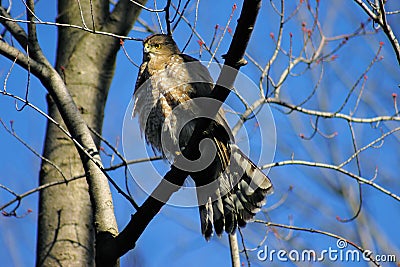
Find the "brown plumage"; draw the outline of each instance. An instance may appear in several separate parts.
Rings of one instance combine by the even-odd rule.
[[[213,81],[207,69],[197,60],[187,55],[181,53],[172,37],[162,34],[148,36],[143,42],[144,52],[135,88],[134,98],[135,98],[133,115],[138,116],[141,129],[147,141],[156,153],[161,153],[164,157],[173,158],[179,150],[185,147],[191,136],[198,120],[208,118],[198,118],[201,109],[200,104],[196,103],[196,98],[208,96],[213,88]],[[203,137],[212,140],[216,151],[215,157],[211,159],[211,164],[204,169],[191,172],[191,176],[195,182],[199,207],[202,233],[208,241],[214,230],[220,236],[224,230],[228,233],[234,233],[237,227],[245,225],[265,203],[265,196],[272,192],[272,185],[268,177],[247,158],[234,143],[221,109],[214,121],[210,121],[210,127],[202,133]],[[209,148],[203,149],[199,146],[202,153],[208,152]],[[180,109],[177,113],[175,108]]]

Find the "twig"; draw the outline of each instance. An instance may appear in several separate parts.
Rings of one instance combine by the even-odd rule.
[[[11,74],[16,62],[18,58],[19,57],[16,57],[11,66],[9,70],[6,75],[3,85],[3,91],[6,92],[7,90],[7,86],[8,80]]]
[[[352,217],[346,219],[338,218],[338,221],[345,223],[350,222],[356,219],[359,215],[361,211],[362,207],[363,200],[362,195],[362,187],[360,182],[358,181],[356,182],[358,183],[359,201],[357,210],[355,213]],[[357,146],[356,139],[353,127],[351,123],[352,122],[348,122],[349,129],[351,133],[352,142],[353,146],[354,152],[357,153],[355,157],[356,159],[357,168],[358,172],[358,176],[362,177],[361,170],[361,166],[359,157],[359,153],[356,152],[358,151]]]
[[[162,32],[160,33],[164,33],[160,17],[159,13],[156,12],[155,14],[156,14],[157,19],[160,31]],[[157,0],[154,0],[154,6],[156,10],[157,8]],[[165,11],[165,9],[162,10]]]
[[[398,40],[396,36],[388,23],[387,23],[383,0],[379,0],[379,7],[378,14],[376,14],[361,0],[354,0],[364,11],[372,20],[380,25],[387,37],[389,39],[392,46],[396,55],[398,63],[400,64],[400,45]]]
[[[4,128],[8,133],[14,137],[23,145],[29,150],[36,156],[50,165],[58,171],[65,181],[67,181],[67,179],[61,169],[53,162],[43,156],[27,143],[21,138],[17,135],[13,128],[11,129],[8,128],[5,124],[1,118],[0,117],[0,122]]]
[[[291,104],[285,102],[278,99],[272,98],[267,98],[265,101],[268,103],[276,104],[305,114],[327,118],[334,118],[343,119],[350,122],[359,123],[367,123],[371,124],[383,121],[400,121],[400,117],[394,116],[378,116],[369,118],[365,118],[355,117],[341,113],[328,112],[308,109]]]
[[[0,211],[6,208],[14,203],[18,201],[20,201],[24,198],[32,194],[40,191],[44,189],[62,184],[65,184],[76,180],[81,179],[86,177],[86,174],[82,174],[75,176],[65,180],[47,183],[27,191],[21,194],[18,194],[14,192],[11,193],[15,196],[16,196],[14,199],[0,206]],[[161,160],[161,157],[154,157],[150,158],[144,158],[140,159],[128,160],[127,163],[129,165],[145,162],[157,160]],[[103,169],[106,171],[112,171],[120,168],[126,165],[122,163],[119,164],[116,164],[106,168]],[[1,188],[1,183],[0,186]]]
[[[244,236],[242,231],[240,227],[238,229],[241,239],[241,242],[243,247],[243,251],[245,255],[247,263],[247,266],[250,267],[251,265],[249,256],[247,251],[249,250],[246,247],[244,240]]]
[[[368,66],[365,70],[359,77],[348,93],[343,103],[340,107],[335,113],[338,113],[342,111],[345,106],[348,102],[353,92],[360,82],[360,81],[364,79],[365,81],[365,77],[366,75],[372,67],[377,61],[382,48],[382,45],[380,45],[376,54]]]
[[[281,9],[279,13],[280,18],[279,27],[278,37],[275,48],[273,54],[266,65],[262,71],[262,73],[259,82],[259,87],[263,89],[263,82],[266,76],[269,78],[269,71],[272,65],[275,61],[277,57],[281,47],[282,36],[283,32],[284,18],[285,13],[284,0],[281,0]],[[279,95],[279,90],[277,93],[275,90],[275,96],[278,97]]]
[[[156,13],[160,12],[164,12],[164,9],[160,9],[154,8],[156,9],[149,8],[143,5],[138,2],[133,0],[129,0],[129,1],[138,6],[144,10],[151,12],[155,12]]]
[[[0,91],[1,94],[11,97],[26,104],[28,106],[32,108],[47,119],[52,123],[56,125],[75,145],[84,155],[88,157],[105,176],[112,185],[116,188],[117,192],[124,196],[132,205],[135,209],[139,207],[132,198],[125,193],[112,178],[108,174],[105,169],[99,161],[93,156],[97,154],[92,154],[90,150],[84,148],[80,142],[76,139],[65,129],[56,121],[30,102],[27,102],[23,99],[19,97],[3,91]],[[121,166],[113,168],[115,169],[121,167]]]
[[[120,43],[121,47],[125,55],[131,64],[138,68],[141,67],[136,63],[134,62],[132,58],[131,58],[126,50],[124,43],[124,42],[121,38]]]
[[[192,26],[188,19],[182,15],[182,13],[177,10],[173,3],[171,3],[171,5],[178,13],[180,17],[181,18],[182,18],[191,30],[194,35],[200,40],[203,46],[210,55],[212,55],[212,53],[211,49],[207,46],[205,42],[201,36],[196,30],[194,26]],[[219,59],[218,61],[215,57],[215,61],[219,64],[220,64]],[[185,46],[189,44],[190,39],[189,39]]]
[[[28,43],[27,44],[28,38],[28,37],[26,33],[17,22],[15,22],[13,18],[11,18],[7,11],[1,6],[0,7],[0,23],[4,25],[4,26],[12,35],[18,42],[21,46],[22,47],[27,47]]]
[[[400,130],[400,127],[397,127],[388,132],[383,134],[378,138],[374,140],[368,144],[361,148],[356,151],[346,160],[342,163],[337,166],[340,168],[341,168],[348,164],[362,152],[370,147],[372,147],[377,143],[384,140],[386,137]]]
[[[196,29],[198,17],[198,9],[200,0],[197,0],[196,3],[195,12],[195,16],[193,26],[189,23],[186,17],[181,16],[187,24],[191,27],[192,31],[184,47],[183,46],[182,52],[184,52],[189,44],[192,38],[194,33],[196,33]],[[173,4],[173,6],[178,14],[179,12],[179,11]],[[196,34],[199,39],[205,44],[203,40],[200,38],[198,34]]]
[[[172,29],[174,31],[178,25],[180,21],[184,15],[185,12],[191,0],[187,0],[181,12],[179,12],[179,4],[177,8],[174,7],[174,8],[176,11],[175,15],[173,20],[175,20],[175,17],[179,14],[178,20],[176,22]]]
[[[146,31],[153,34],[156,33],[156,30],[149,26],[149,25],[146,21],[139,17],[137,20],[138,23],[144,27]]]
[[[72,24],[62,23],[43,21],[30,21],[18,19],[9,18],[2,15],[0,15],[0,19],[1,19],[13,22],[23,23],[30,24],[47,25],[60,27],[71,28],[77,29],[95,34],[113,37],[118,39],[131,40],[138,41],[142,41],[142,39],[140,38],[131,37],[112,33],[111,32],[99,31],[93,29],[85,28],[85,27]]]
[[[27,68],[27,80],[25,94],[25,101],[26,101],[21,108],[18,108],[17,101],[15,101],[15,106],[17,111],[19,112],[23,110],[27,105],[26,103],[28,103],[28,98],[30,85],[31,77],[30,63],[29,50],[29,46],[27,46],[26,50],[26,54],[28,63]]]
[[[232,10],[229,18],[225,26],[217,44],[215,49],[214,50],[208,63],[207,66],[208,67],[210,66],[219,48],[226,33],[232,20],[234,13],[237,7],[235,3],[232,8]],[[210,46],[211,48],[211,45]]]
[[[96,31],[95,22],[93,7],[93,0],[89,0],[90,4],[90,11],[92,22],[92,30],[95,31]]]
[[[81,5],[80,0],[77,0],[79,10],[82,23],[84,28],[87,29],[88,29],[87,25],[86,25],[82,9]]]
[[[285,160],[287,161],[283,161],[267,164],[261,167],[263,169],[267,169],[273,167],[283,166],[288,165],[301,165],[320,168],[324,168],[334,170],[344,174],[362,183],[367,184],[398,201],[400,201],[400,196],[397,195],[368,179],[361,177],[357,175],[338,166],[325,163],[305,161],[301,160]]]
[[[6,203],[1,206],[0,205],[0,210],[4,210],[4,209],[18,201],[19,201],[28,196],[32,194],[40,191],[47,188],[54,186],[68,183],[85,177],[85,174],[82,175],[78,176],[77,176],[67,180],[58,181],[45,184],[41,185],[37,187],[27,191],[22,194],[17,194],[15,193],[16,198],[13,199]]]
[[[177,14],[179,13],[175,12],[174,16],[170,21],[170,23],[173,23],[177,17],[179,15]],[[179,10],[181,5],[182,0],[179,0],[178,3],[177,8],[175,9]]]

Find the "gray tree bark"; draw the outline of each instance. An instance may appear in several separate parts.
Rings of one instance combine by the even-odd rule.
[[[39,207],[37,249],[37,266],[94,266],[95,262],[95,228],[93,214],[92,205],[94,198],[86,180],[81,179],[65,184],[48,188],[40,192]],[[116,54],[119,48],[119,39],[95,34],[72,28],[59,28],[56,68],[86,123],[98,132],[101,132],[105,105],[110,84],[114,73]],[[114,12],[110,13],[108,0],[93,1],[91,7],[89,1],[80,1],[80,8],[77,1],[59,0],[58,5],[58,14],[57,22],[78,25],[86,25],[91,29],[113,32],[117,34],[126,35],[139,14],[140,9],[127,1],[123,0],[115,7]],[[44,147],[43,156],[57,164],[68,177],[83,173],[82,155],[79,154],[73,142],[52,123],[48,123]],[[47,162],[42,162],[40,177],[40,184],[62,180],[61,175],[51,166]],[[48,115],[60,122],[63,120],[53,96],[48,95]],[[106,226],[96,225],[98,233],[106,230],[114,235],[118,233],[115,217],[107,215],[109,222]],[[108,208],[113,209],[109,188],[102,188],[102,194],[107,201]],[[99,141],[94,138],[96,147],[99,148]]]

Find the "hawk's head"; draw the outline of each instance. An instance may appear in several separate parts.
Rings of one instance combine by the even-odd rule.
[[[180,53],[180,52],[175,42],[172,38],[171,36],[163,34],[155,34],[149,36],[143,40],[143,48],[144,58],[151,58],[157,56],[169,56],[171,55]]]

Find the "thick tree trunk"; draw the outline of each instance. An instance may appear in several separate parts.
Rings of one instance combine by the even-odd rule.
[[[48,188],[40,192],[39,201],[38,234],[37,244],[37,266],[93,266],[95,257],[95,229],[88,185],[85,178],[66,184]],[[116,54],[119,48],[119,40],[114,38],[95,34],[71,28],[59,28],[58,44],[56,68],[63,78],[68,89],[87,124],[98,132],[101,132],[104,113],[104,108],[115,65]],[[113,19],[112,23],[105,24],[110,21],[109,12],[109,0],[93,1],[92,8],[89,1],[77,1],[59,0],[58,5],[58,22],[85,26],[99,30],[116,30],[113,23],[122,16]],[[69,177],[84,173],[80,156],[73,143],[53,123],[48,123],[44,148],[43,156],[54,162],[62,169],[65,176]],[[42,166],[40,174],[40,184],[63,180],[62,176],[46,162],[42,162]],[[139,12],[137,7],[130,5],[130,10],[125,11],[131,16],[123,16],[128,22],[120,24],[116,34],[127,34]],[[54,102],[48,96],[48,115],[62,123],[62,119]],[[119,232],[114,218],[110,218],[109,226],[106,230],[114,235]],[[95,139],[98,148],[100,142]],[[112,207],[112,202],[106,204]]]
[[[84,266],[94,266],[94,232],[91,206],[86,179],[81,179],[67,184],[49,188],[40,193],[38,227],[37,254],[37,266],[53,266],[59,263],[63,266],[79,265]],[[104,106],[110,81],[101,84],[99,74],[104,70],[99,70],[95,65],[100,66],[99,61],[95,56],[90,57],[90,45],[96,46],[90,34],[69,28],[60,28],[59,33],[56,68],[61,74],[83,117],[90,126],[101,132]],[[79,155],[73,143],[52,123],[48,123],[43,155],[60,166],[66,176],[74,176],[84,172]],[[59,1],[59,22],[82,25],[77,2],[65,1]],[[40,185],[62,179],[59,173],[43,161],[40,176]],[[62,119],[54,102],[48,96],[48,114],[61,123]],[[108,10],[108,6],[104,7],[95,6],[94,10],[95,14],[104,14],[104,10]],[[81,0],[82,10],[90,10],[89,4]],[[84,17],[87,22],[91,22],[91,15],[85,11]],[[95,22],[98,26],[104,16],[97,15]],[[112,70],[108,69],[109,73],[106,77],[112,77]],[[113,58],[109,58],[109,64],[113,66]],[[82,61],[77,63],[77,57]]]

